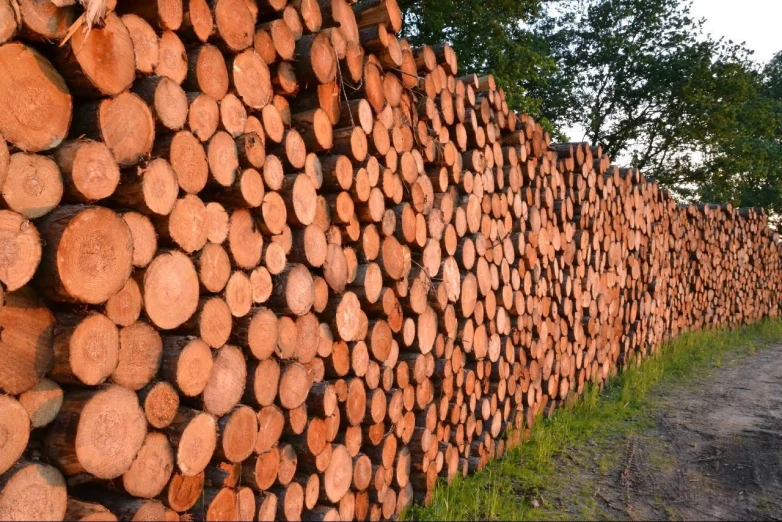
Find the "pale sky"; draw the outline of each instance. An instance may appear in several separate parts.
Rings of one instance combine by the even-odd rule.
[[[704,32],[710,33],[716,38],[723,36],[736,42],[745,42],[747,47],[755,51],[754,58],[756,62],[765,63],[777,52],[782,50],[782,0],[694,0],[692,12],[696,18],[705,18]]]

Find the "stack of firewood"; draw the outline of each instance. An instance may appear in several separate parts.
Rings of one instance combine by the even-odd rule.
[[[761,209],[737,210],[728,205],[682,206],[637,170],[616,168],[598,146],[553,143],[531,116],[513,114],[492,77],[459,76],[456,53],[447,45],[415,47],[397,36],[403,19],[395,0],[108,0],[101,16],[87,15],[75,0],[0,0],[0,280],[4,296],[0,324],[0,519],[378,520],[392,518],[416,501],[427,502],[437,481],[479,469],[521,441],[537,418],[658,349],[664,340],[686,329],[739,325],[779,314],[782,282],[780,246]]]

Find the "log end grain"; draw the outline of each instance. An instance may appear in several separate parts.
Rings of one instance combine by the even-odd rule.
[[[56,468],[43,464],[20,461],[9,473],[10,475],[0,495],[0,518],[7,520],[61,520],[65,517],[67,502],[67,494],[65,481],[62,475]]]
[[[77,459],[87,472],[99,478],[110,479],[118,477],[128,470],[146,438],[147,425],[146,420],[135,393],[120,386],[112,385],[96,393],[84,404],[79,416],[79,422],[75,440],[75,450]],[[119,433],[125,434],[118,438]]]
[[[158,255],[150,264],[144,277],[144,299],[145,311],[154,324],[159,328],[166,330],[173,329],[181,325],[195,313],[198,305],[199,289],[198,276],[191,260],[181,252],[173,251]],[[176,306],[171,305],[176,302]]]
[[[72,101],[67,85],[61,76],[44,57],[32,49],[20,43],[10,43],[0,47],[0,134],[13,145],[24,151],[34,152],[52,149],[60,144],[68,133],[72,115]]]

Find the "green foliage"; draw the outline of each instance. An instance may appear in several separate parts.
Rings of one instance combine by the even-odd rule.
[[[734,107],[733,118],[725,121],[718,134],[719,138],[705,152],[702,166],[703,176],[698,185],[698,198],[707,201],[726,201],[738,206],[763,206],[776,216],[782,215],[782,52],[765,67],[763,73],[747,72],[749,87],[745,99]]]
[[[399,0],[406,14],[406,36],[415,43],[450,42],[459,54],[462,72],[494,73],[509,95],[512,107],[532,114],[561,137],[565,129],[582,129],[585,135],[570,137],[600,143],[617,162],[641,168],[684,199],[733,203],[737,206],[765,206],[773,213],[782,214],[782,54],[776,56],[763,70],[751,60],[751,52],[742,45],[703,34],[703,21],[691,16],[691,0],[493,0]]]
[[[733,331],[717,330],[687,333],[663,346],[659,352],[640,366],[627,369],[609,383],[601,393],[596,387],[589,387],[577,404],[569,409],[557,411],[550,419],[539,419],[529,440],[508,453],[502,460],[493,462],[480,472],[465,479],[458,476],[450,487],[441,482],[436,488],[432,505],[427,508],[416,506],[403,517],[408,520],[567,520],[571,516],[544,502],[541,508],[533,508],[531,501],[541,499],[541,493],[559,488],[568,478],[557,473],[557,459],[564,456],[589,454],[595,441],[606,442],[617,436],[642,432],[653,424],[652,413],[657,391],[672,386],[685,385],[722,364],[723,357],[729,355],[737,359],[754,353],[756,348],[762,348],[782,341],[782,320],[765,320]],[[593,519],[595,514],[588,509],[592,491],[582,493],[578,501],[586,506],[585,519]],[[605,455],[599,466],[611,469],[616,455]]]
[[[540,0],[494,0],[487,2],[480,0],[400,0],[399,4],[405,11],[405,36],[415,44],[449,42],[458,53],[460,60],[459,69],[465,73],[494,74],[508,94],[510,105],[516,110],[541,115],[540,100],[526,95],[530,85],[545,84],[555,68],[554,60],[548,54],[546,42],[530,31],[528,23],[542,16],[542,5]]]

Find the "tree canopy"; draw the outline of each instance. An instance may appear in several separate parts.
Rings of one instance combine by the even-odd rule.
[[[458,52],[464,69],[481,74],[493,71],[510,96],[511,106],[540,118],[558,138],[570,133],[571,139],[601,143],[617,162],[641,168],[683,199],[728,202],[741,206],[764,206],[776,214],[782,214],[782,52],[764,66],[752,61],[752,53],[741,44],[704,34],[703,23],[691,15],[691,0],[500,0],[486,3],[479,0],[402,0],[407,22],[406,35],[415,42],[449,41]]]

